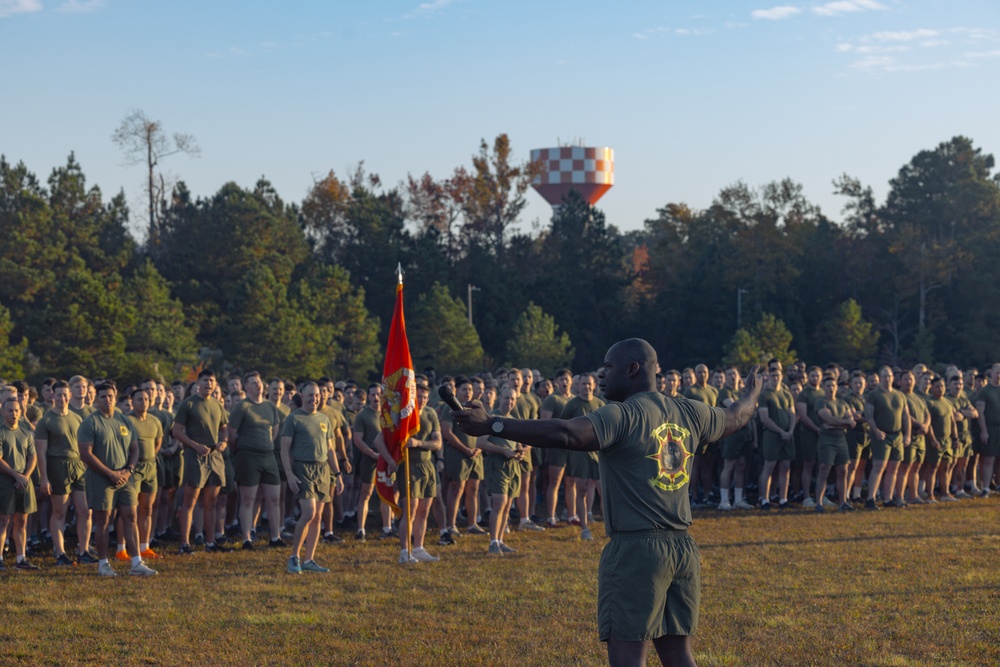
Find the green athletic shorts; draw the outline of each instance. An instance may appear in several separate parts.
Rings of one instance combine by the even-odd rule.
[[[37,505],[34,490],[34,485],[29,483],[25,489],[16,489],[14,478],[7,475],[0,475],[0,514],[9,515],[16,513],[25,514],[30,514],[37,511]]]
[[[292,472],[299,481],[299,490],[296,499],[315,499],[321,504],[332,501],[331,486],[331,474],[329,464],[325,462],[312,462],[292,461]]]
[[[605,642],[612,638],[623,641],[645,641],[667,635],[693,635],[697,629],[700,601],[700,555],[696,544],[686,531],[651,530],[614,534],[602,553],[598,578],[598,622],[600,639]]]
[[[953,451],[949,442],[948,446],[943,447],[940,451],[931,446],[927,446],[924,462],[925,463],[932,466],[939,464],[950,464],[954,459]]]
[[[279,474],[280,483],[284,483],[287,481],[286,477],[286,473],[283,466],[281,459],[280,450],[274,450],[274,456],[276,464],[277,469]],[[356,471],[357,467],[356,462],[352,462],[352,469]]]
[[[923,463],[926,457],[926,453],[928,448],[924,436],[913,437],[909,446],[904,448],[904,463],[915,463],[919,464]]]
[[[847,432],[848,450],[850,460],[871,459],[871,451],[868,434],[867,432],[859,433],[856,431],[852,430]]]
[[[168,489],[173,489],[180,488],[183,479],[184,465],[184,460],[180,452],[175,453],[177,454],[167,456],[161,455],[157,455],[157,479],[159,488]]]
[[[415,499],[434,498],[437,494],[437,478],[433,463],[428,462],[416,463],[411,462],[410,471],[410,497]],[[404,467],[401,463],[396,473],[396,488],[404,499],[405,497]]]
[[[545,464],[552,467],[563,468],[567,465],[568,460],[569,450],[558,448],[549,448],[545,450],[543,458]]]
[[[526,482],[528,477],[533,469],[533,465],[531,459],[531,454],[530,450],[527,456],[520,460],[520,465],[522,474],[525,475],[525,480]]]
[[[240,487],[253,487],[262,484],[275,486],[280,484],[281,480],[278,469],[278,464],[272,451],[265,451],[242,449],[235,453],[235,476],[236,484]]]
[[[786,442],[780,435],[769,429],[765,429],[762,438],[762,453],[764,461],[791,461],[795,459],[795,447],[794,438]]]
[[[225,474],[220,487],[220,494],[224,495],[236,491],[235,469],[230,448],[227,447],[222,453]]]
[[[985,445],[980,442],[979,453],[986,457],[996,457],[1000,456],[1000,426],[994,426],[988,425],[988,433],[989,437],[988,441]]]
[[[190,487],[198,489],[215,486],[221,487],[225,485],[226,467],[222,453],[214,449],[204,456],[197,455],[194,450],[185,448],[184,453],[184,485]]]
[[[448,478],[453,481],[466,481],[470,479],[475,479],[480,480],[484,478],[483,459],[483,453],[473,458],[467,457],[461,452],[453,447],[446,445],[444,449],[445,467],[445,472]]]
[[[47,473],[51,488],[51,494],[57,496],[64,496],[69,494],[73,491],[86,491],[85,473],[87,469],[84,463],[78,458],[51,457],[47,459]]]
[[[796,446],[796,461],[803,462],[814,462],[818,460],[818,434],[810,430],[803,426],[800,431],[798,442]]]
[[[377,460],[371,458],[363,453],[359,453],[358,463],[355,469],[359,483],[373,485],[375,481],[377,464]]]
[[[587,452],[582,452],[572,451],[569,455],[566,470],[566,476],[577,479],[594,480],[600,480],[598,460]]]
[[[137,486],[137,491],[141,493],[156,493],[158,489],[157,465],[155,461],[144,461],[140,460],[136,465],[131,481]]]
[[[487,492],[494,495],[504,495],[510,497],[519,496],[522,470],[519,462],[515,459],[508,459],[502,455],[492,453],[487,455],[485,466]]]
[[[741,458],[746,458],[749,460],[753,452],[753,446],[752,433],[745,427],[732,435],[726,438],[721,441],[721,449],[723,460],[737,460]]]
[[[903,461],[903,437],[901,432],[895,433],[885,433],[886,437],[885,440],[878,440],[872,433],[871,442],[872,459],[876,460]]]
[[[971,438],[967,437],[965,440],[961,440],[952,443],[952,452],[954,460],[971,456],[973,451]]]
[[[849,455],[847,443],[845,437],[841,437],[833,441],[818,440],[817,459],[818,463],[822,465],[846,465],[849,460]]]
[[[87,495],[88,507],[93,511],[102,511],[106,512],[118,507],[127,506],[136,507],[138,503],[138,492],[134,476],[129,478],[128,482],[120,487],[113,487],[107,477],[88,469],[87,476]]]

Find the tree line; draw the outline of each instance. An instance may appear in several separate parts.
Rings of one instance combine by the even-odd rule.
[[[444,179],[423,174],[391,187],[359,166],[352,174],[319,177],[301,202],[286,203],[265,178],[248,188],[229,182],[209,197],[194,197],[182,180],[169,186],[148,167],[149,221],[144,238],[136,238],[123,192],[106,199],[98,186],[90,185],[73,154],[42,183],[23,163],[0,162],[0,378],[82,374],[108,377],[183,376],[200,367],[300,376],[377,377],[391,310],[397,262],[405,269],[408,331],[416,365],[458,372],[516,362],[550,373],[557,367],[597,368],[609,344],[625,336],[643,336],[658,349],[664,368],[701,362],[746,365],[772,356],[838,362],[848,367],[907,362],[983,364],[991,361],[1000,341],[997,252],[1000,248],[1000,183],[992,157],[961,136],[919,153],[898,171],[882,204],[870,188],[845,174],[832,184],[845,201],[843,224],[830,221],[791,178],[753,188],[741,182],[725,187],[704,211],[671,201],[653,213],[640,230],[623,232],[573,192],[547,223],[526,229],[520,223],[536,166],[513,158],[508,137],[500,134]],[[473,323],[469,323],[466,300],[471,292]]]

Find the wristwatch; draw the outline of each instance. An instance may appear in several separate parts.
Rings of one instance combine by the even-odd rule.
[[[503,419],[498,416],[493,419],[491,426],[491,429],[494,434],[498,434],[502,433],[504,427],[503,424]]]

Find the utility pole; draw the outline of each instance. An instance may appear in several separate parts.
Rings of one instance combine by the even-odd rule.
[[[748,294],[748,290],[738,286],[737,293],[737,329],[742,328],[742,297],[744,294]]]
[[[468,321],[471,327],[473,325],[472,308],[472,296],[474,291],[481,291],[481,288],[475,286],[471,284],[467,284],[467,307]]]

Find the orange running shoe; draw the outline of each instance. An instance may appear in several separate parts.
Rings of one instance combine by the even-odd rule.
[[[161,556],[150,548],[145,549],[147,550],[141,552],[140,556],[145,559],[160,559]]]
[[[120,561],[130,561],[130,558],[125,550],[120,550],[115,555],[115,560]]]

